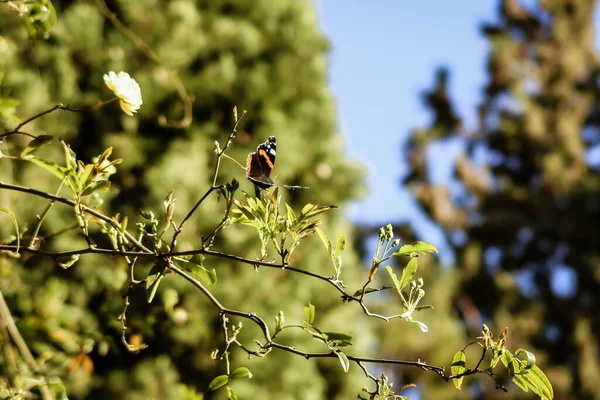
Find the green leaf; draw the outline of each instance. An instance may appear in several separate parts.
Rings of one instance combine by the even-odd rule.
[[[288,224],[293,225],[295,222],[297,218],[296,219],[296,215],[292,208],[286,203],[285,204],[287,211]]]
[[[63,147],[63,150],[65,158],[65,163],[66,167],[70,170],[75,171],[77,170],[77,162],[76,155],[70,147],[70,146],[65,143],[63,140],[60,141]]]
[[[428,328],[427,325],[422,322],[416,320],[412,320],[411,322],[416,324],[420,326],[421,331],[425,333],[428,332]]]
[[[15,216],[13,212],[7,209],[0,207],[0,211],[1,211],[8,214],[14,227],[16,232],[16,236],[17,246],[15,253],[18,253],[20,248],[20,236],[18,223]]]
[[[527,381],[532,383],[531,390],[536,394],[543,400],[548,400],[553,399],[554,394],[552,385],[542,370],[536,365],[526,370],[524,377]]]
[[[397,251],[392,254],[392,256],[404,255],[408,255],[413,256],[413,253],[418,254],[426,254],[432,252],[439,253],[436,247],[429,243],[420,241],[418,241],[411,244],[401,246]]]
[[[321,228],[317,227],[315,229],[321,240],[325,246],[330,256],[333,256],[332,244],[326,234]]]
[[[25,159],[41,167],[51,173],[59,179],[63,180],[68,169],[48,160],[42,159],[32,156]]]
[[[245,367],[239,367],[234,370],[230,375],[231,378],[241,378],[246,377],[250,379],[254,376],[253,375],[249,369]]]
[[[324,332],[327,336],[329,340],[336,341],[352,341],[354,336],[343,332]]]
[[[305,319],[307,323],[312,325],[314,321],[315,315],[315,307],[310,302],[307,304],[309,305],[304,307],[305,315]]]
[[[411,258],[402,272],[402,276],[399,284],[400,288],[401,289],[405,288],[411,281],[418,268],[418,262],[417,258]]]
[[[280,311],[275,317],[276,326],[275,327],[275,332],[277,332],[281,330],[283,328],[285,319],[283,311]]]
[[[49,135],[41,135],[29,142],[29,143],[23,150],[21,153],[21,157],[24,158],[38,150],[42,147],[52,142],[53,137]]]
[[[339,257],[345,248],[346,242],[345,237],[343,233],[340,233],[340,234],[337,241],[335,251],[333,255],[335,258]]]
[[[179,266],[188,271],[198,278],[206,285],[210,287],[214,285],[217,281],[217,274],[215,269],[208,270],[207,268],[202,265],[203,259],[204,261],[204,256],[200,255],[196,255],[189,259],[178,257],[174,257],[174,259]]]
[[[382,291],[394,288],[395,287],[389,286],[384,286],[380,288],[375,288],[367,287],[364,292],[365,295],[370,293]],[[362,289],[358,289],[358,290],[354,292],[353,296],[356,297],[361,295],[362,293]]]
[[[534,365],[529,368],[526,368],[529,360],[527,361],[522,361],[516,358],[506,349],[500,357],[501,361],[508,370],[511,378],[516,385],[526,392],[530,389],[543,400],[548,400],[553,399],[554,394],[552,386],[546,376],[537,365]],[[524,349],[519,354],[525,351]]]
[[[325,335],[327,339],[327,344],[334,347],[339,347],[352,346],[353,335],[348,334],[341,332],[324,332],[323,335]]]
[[[165,268],[164,261],[157,261],[153,266],[146,280],[146,291],[147,299],[148,303],[151,303],[161,282],[164,277],[165,273]]]
[[[460,350],[454,355],[451,366],[451,375],[458,375],[464,373],[466,369],[466,355],[464,351]],[[453,383],[456,388],[460,391],[464,377],[462,377],[453,379]]]
[[[85,165],[84,170],[78,172],[78,183],[80,187],[84,187],[88,184],[91,179],[91,176],[95,166],[94,164],[89,164]]]
[[[238,398],[236,394],[231,387],[228,386],[227,389],[227,399],[230,400],[238,400]]]
[[[218,376],[212,380],[208,387],[209,392],[210,391],[214,391],[225,385],[229,382],[229,376],[227,375],[220,375]]]
[[[536,359],[534,354],[524,349],[518,349],[515,354],[515,356],[520,356],[518,355],[524,354],[526,355],[526,359],[524,369],[529,369],[536,365]]]
[[[387,266],[385,267],[394,284],[394,286],[399,293],[401,290],[400,283],[397,278],[396,274],[394,273],[392,268],[389,266]]]
[[[309,203],[303,207],[301,214],[300,219],[306,219],[311,218],[319,214],[329,211],[333,209],[337,209],[340,208],[334,205],[324,206],[314,205]]]
[[[349,370],[350,363],[347,357],[343,352],[339,351],[335,351],[335,353],[337,356],[342,366],[345,373],[347,373]]]
[[[99,181],[93,182],[88,185],[87,186],[82,192],[81,196],[87,196],[92,194],[95,192],[105,191],[111,188],[111,182],[107,180],[101,180]]]
[[[415,311],[419,311],[427,309],[434,309],[434,306],[432,305],[421,305],[423,306],[419,306],[415,307]]]
[[[66,257],[58,257],[57,256],[56,261],[59,266],[64,269],[67,269],[73,265],[79,260],[80,256],[79,254],[74,254],[70,256],[65,258]]]

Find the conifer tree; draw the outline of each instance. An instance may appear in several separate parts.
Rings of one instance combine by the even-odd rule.
[[[450,317],[458,313],[465,332],[477,330],[483,321],[499,331],[510,325],[509,341],[531,349],[553,383],[557,398],[598,398],[597,384],[600,374],[598,354],[600,323],[600,276],[598,272],[600,249],[598,226],[600,219],[600,178],[597,159],[592,156],[599,146],[599,66],[594,44],[593,18],[596,2],[563,0],[538,2],[528,7],[515,0],[504,0],[499,2],[499,23],[482,25],[482,33],[489,42],[486,83],[478,110],[479,122],[473,131],[464,126],[447,90],[448,71],[439,71],[434,87],[423,96],[434,117],[431,126],[413,132],[406,153],[412,169],[404,180],[430,218],[442,228],[457,257],[453,282],[444,286],[455,307],[448,310]],[[453,177],[447,182],[434,182],[429,178],[439,165],[431,156],[433,142],[439,146],[462,145],[465,151],[453,160]],[[494,389],[482,384],[478,389],[485,391]]]

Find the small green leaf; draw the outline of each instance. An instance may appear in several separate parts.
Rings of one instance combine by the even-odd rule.
[[[42,147],[52,142],[53,137],[49,135],[41,135],[29,142],[29,144],[25,147],[21,153],[21,157],[24,158],[38,150]]]
[[[316,226],[315,230],[323,243],[325,246],[330,256],[333,256],[332,244],[326,234],[321,228],[317,227]]]
[[[230,375],[231,378],[241,378],[246,377],[250,379],[254,376],[253,375],[249,369],[245,367],[239,367],[234,370]]]
[[[87,186],[82,192],[81,196],[87,196],[92,194],[95,192],[105,191],[111,188],[111,182],[107,180],[100,180],[91,183],[87,185]]]
[[[229,377],[226,375],[220,375],[218,376],[212,380],[208,387],[209,392],[210,391],[214,391],[220,388],[225,385],[229,382]]]
[[[387,266],[385,267],[392,280],[394,284],[394,286],[399,293],[401,289],[400,284],[400,283],[397,278],[396,274],[394,273],[392,268],[389,266]]]
[[[337,356],[342,366],[345,373],[347,373],[349,370],[350,363],[347,357],[343,352],[339,351],[335,351],[335,353]]]
[[[39,166],[48,171],[58,178],[58,179],[63,180],[68,169],[57,164],[51,161],[38,158],[34,156],[28,156],[27,160]]]
[[[275,327],[275,332],[279,332],[283,327],[284,325],[285,319],[283,311],[280,311],[275,317],[276,326]]]
[[[428,332],[428,328],[427,325],[422,322],[416,320],[412,320],[411,322],[416,324],[420,326],[421,331],[425,333]]]
[[[69,145],[64,142],[65,141],[60,141],[63,147],[63,149],[65,160],[66,167],[70,170],[75,171],[77,170],[77,162],[76,155]]]
[[[384,286],[380,288],[375,288],[367,287],[364,292],[365,295],[370,293],[382,291],[394,288],[395,287],[388,286]],[[362,293],[362,289],[358,289],[353,295],[355,297],[360,296]]]
[[[227,389],[227,399],[230,400],[238,400],[238,398],[236,394],[231,387],[228,386]]]
[[[423,306],[419,306],[415,307],[415,311],[419,311],[427,309],[434,309],[434,306],[432,305],[421,305]]]
[[[326,335],[328,345],[336,347],[352,346],[353,335],[348,334],[341,332],[325,332],[322,334]]]
[[[392,254],[392,256],[405,255],[412,255],[413,253],[420,254],[426,254],[432,252],[439,253],[436,247],[429,243],[420,241],[418,241],[411,244],[401,246],[397,251]]]
[[[353,335],[348,334],[343,332],[324,332],[327,336],[329,340],[350,341],[354,340],[353,339]]]
[[[451,375],[458,375],[464,373],[466,369],[466,355],[464,351],[460,349],[454,356],[452,361],[451,370]],[[462,377],[453,379],[453,383],[456,388],[460,391],[464,377]]]
[[[163,261],[157,261],[153,266],[146,280],[146,291],[147,299],[148,303],[151,303],[163,278],[165,274],[165,267]]]
[[[418,268],[418,262],[417,258],[411,258],[402,272],[402,276],[399,284],[400,288],[401,289],[405,288],[411,281]]]
[[[78,173],[78,184],[80,187],[84,187],[88,184],[89,184],[92,178],[91,177],[94,170],[95,165],[93,164],[88,164],[83,167],[83,171],[80,170]],[[83,166],[82,162],[79,166]]]
[[[65,258],[66,257],[57,257],[56,260],[57,263],[61,268],[66,269],[70,268],[73,265],[79,260],[80,256],[79,254],[74,254],[70,256]]]
[[[210,270],[203,266],[204,256],[200,255],[195,255],[190,259],[179,257],[174,257],[174,259],[179,266],[188,271],[198,278],[206,285],[210,287],[214,285],[217,281],[217,274],[214,268]]]
[[[303,207],[301,214],[300,219],[306,219],[311,218],[319,214],[329,211],[333,209],[337,209],[340,208],[334,205],[326,206],[324,206],[314,205],[309,203]]]
[[[340,233],[340,234],[337,241],[335,251],[333,255],[335,258],[339,257],[345,248],[346,242],[345,237],[343,233]]]
[[[522,354],[525,354],[527,359],[526,362],[525,360],[526,364],[524,367],[525,370],[532,368],[536,363],[536,359],[534,354],[526,350],[522,349],[518,349],[515,354],[515,356],[518,356]]]
[[[315,315],[315,307],[309,301],[308,306],[304,307],[305,314],[305,318],[306,322],[312,325],[314,321]]]

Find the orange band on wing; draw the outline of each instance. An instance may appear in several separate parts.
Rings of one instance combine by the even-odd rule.
[[[248,155],[246,168],[246,172],[249,173],[250,173],[251,167],[251,165],[253,153],[252,153]]]
[[[266,151],[262,149],[259,150],[259,155],[263,157],[265,157],[264,158],[271,169],[275,168],[274,167],[274,166]]]

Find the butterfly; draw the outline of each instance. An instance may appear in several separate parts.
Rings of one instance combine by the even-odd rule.
[[[270,177],[274,167],[276,156],[276,140],[275,136],[270,136],[265,143],[259,144],[255,152],[249,154],[247,159],[246,168],[246,177],[259,188],[264,189],[274,186],[282,186],[290,189],[303,188],[307,188],[300,186],[292,186],[276,184],[272,181]]]

